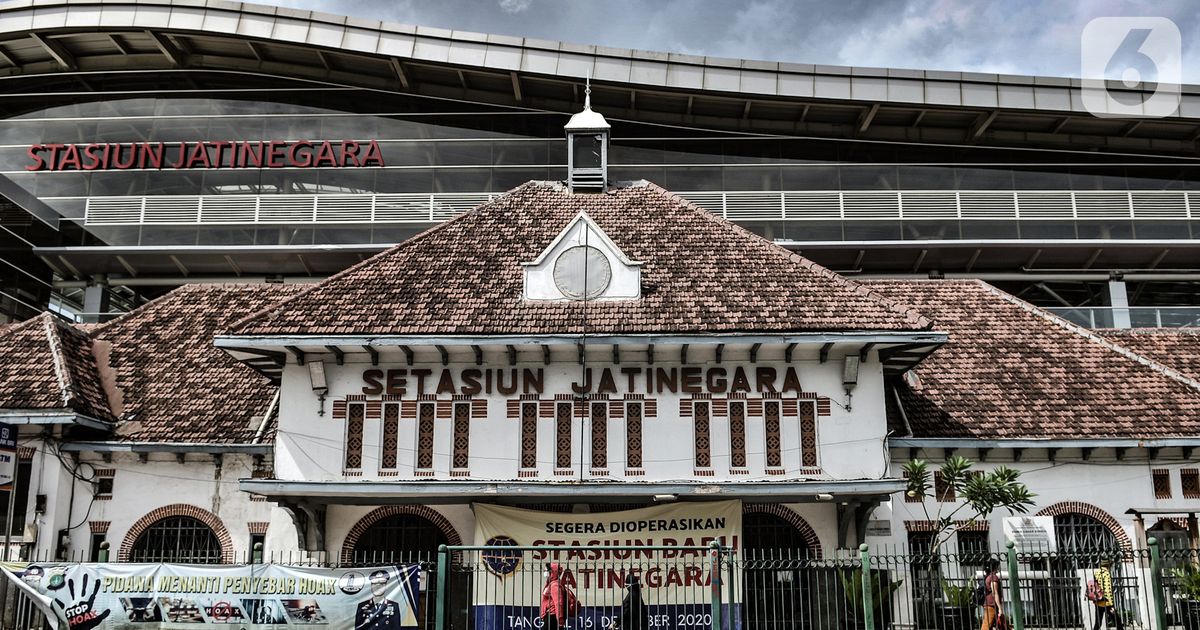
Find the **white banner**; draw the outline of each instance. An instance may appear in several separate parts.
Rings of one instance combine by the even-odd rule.
[[[148,630],[194,628],[203,623],[236,630],[283,628],[299,625],[318,625],[327,630],[396,630],[417,625],[417,596],[419,592],[419,565],[340,569],[283,566],[274,564],[226,566],[147,564],[52,563],[32,564],[5,573],[36,601],[61,630]]]
[[[577,622],[569,625],[600,630],[615,626],[632,577],[636,577],[653,628],[711,628],[711,605],[714,585],[711,556],[707,550],[660,549],[602,550],[599,546],[670,547],[706,547],[714,541],[731,550],[740,547],[742,508],[740,501],[682,502],[625,511],[585,514],[558,513],[479,504],[474,505],[477,544],[498,548],[482,552],[474,572],[473,599],[476,630],[514,630],[518,628],[541,628],[540,609],[545,584],[557,564],[558,576],[580,606]],[[740,619],[741,581],[734,579],[731,584],[718,583],[728,619]],[[504,552],[506,546],[552,546],[560,549],[542,551]]]

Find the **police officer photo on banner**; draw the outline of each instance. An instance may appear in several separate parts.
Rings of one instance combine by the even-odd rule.
[[[399,630],[405,626],[416,626],[416,621],[413,608],[388,599],[389,583],[393,578],[390,569],[380,569],[372,572],[368,578],[370,589],[370,598],[364,601],[358,606],[355,619],[355,630]]]

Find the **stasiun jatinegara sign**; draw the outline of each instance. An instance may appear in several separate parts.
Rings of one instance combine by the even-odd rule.
[[[385,167],[378,141],[363,142],[351,140],[331,141],[265,141],[235,141],[143,142],[74,144],[35,144],[28,147],[27,154],[31,162],[24,167],[28,171],[82,171],[148,169],[275,168],[318,168]]]

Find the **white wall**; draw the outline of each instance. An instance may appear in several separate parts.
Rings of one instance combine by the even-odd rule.
[[[988,461],[979,463],[977,449],[961,449],[955,452],[975,462],[974,469],[989,471],[1001,465],[1021,471],[1020,479],[1036,496],[1030,515],[1060,502],[1080,502],[1095,506],[1115,519],[1130,541],[1137,541],[1133,517],[1124,513],[1131,508],[1195,508],[1196,500],[1182,498],[1179,469],[1200,467],[1200,462],[1183,460],[1180,448],[1159,450],[1157,459],[1150,461],[1145,449],[1130,449],[1120,461],[1112,449],[1095,449],[1085,462],[1079,449],[1061,449],[1052,462],[1044,449],[1026,449],[1020,461],[1014,461],[1010,449],[993,449],[988,454]],[[907,503],[901,495],[895,495],[889,507],[878,508],[872,518],[892,520],[892,537],[871,537],[868,543],[901,542],[906,540],[904,521],[927,519],[919,503]],[[1152,483],[1152,469],[1169,470],[1172,487],[1172,499],[1156,499]],[[1003,520],[1009,514],[1001,509],[990,518],[990,540],[993,545],[1004,543]],[[917,456],[928,461],[930,470],[936,470],[943,462],[941,450],[921,451]],[[908,456],[908,449],[896,449],[892,466],[898,475]],[[931,516],[936,513],[939,503],[929,500],[926,505]],[[1154,526],[1158,517],[1146,516],[1145,527]],[[961,501],[954,504],[942,504],[944,514],[949,512],[952,505],[962,505]]]
[[[657,417],[643,419],[643,454],[645,475],[632,478],[640,481],[701,479],[705,481],[798,478],[855,479],[883,477],[887,465],[882,441],[886,430],[881,367],[876,359],[863,365],[849,411],[842,381],[842,357],[836,354],[825,364],[819,363],[816,347],[797,349],[791,366],[782,361],[783,347],[761,349],[757,365],[748,362],[748,347],[727,346],[721,365],[713,361],[714,349],[691,346],[688,365],[705,371],[714,367],[724,368],[730,381],[737,367],[744,368],[754,387],[755,368],[768,367],[777,370],[779,387],[789,366],[796,370],[803,390],[831,399],[832,414],[816,417],[820,474],[801,474],[799,422],[795,417],[782,419],[785,475],[766,475],[764,423],[762,417],[747,417],[748,475],[729,475],[729,426],[727,417],[711,417],[713,476],[694,476],[693,419],[680,417],[678,402],[688,394],[666,392],[646,394],[643,376],[636,377],[633,392],[657,401]],[[448,369],[458,386],[464,369],[511,369],[503,352],[487,352],[483,366],[457,361],[445,367],[438,361],[417,362],[414,366],[387,360],[374,369],[363,355],[347,355],[345,365],[339,366],[328,356],[324,364],[329,388],[322,416],[311,386],[308,367],[289,364],[284,370],[276,451],[276,476],[282,479],[319,481],[342,479],[347,421],[333,418],[333,401],[364,393],[364,370],[408,370],[406,400],[416,399],[416,378],[410,375],[413,369],[432,370],[425,383],[425,393],[434,393],[441,372]],[[488,400],[487,419],[472,419],[470,434],[470,477],[478,479],[518,479],[521,421],[509,418],[506,401],[519,395],[479,395]],[[619,390],[609,398],[620,399],[628,390],[627,377],[620,368],[679,368],[679,348],[659,347],[653,365],[647,364],[645,352],[622,351],[622,363],[613,365],[609,349],[590,354],[588,366],[598,382],[602,369],[610,369]],[[527,352],[515,368],[543,371],[545,384],[541,400],[553,399],[556,394],[571,394],[571,385],[580,379],[581,366],[571,361],[556,361],[547,366]],[[555,427],[554,417],[542,417],[538,424],[538,479],[554,479]],[[378,478],[383,420],[365,420],[362,479]],[[439,419],[435,424],[434,454],[436,478],[449,480],[453,421]],[[608,426],[609,479],[624,479],[625,420],[611,419]],[[399,478],[412,478],[416,452],[416,420],[400,419]],[[590,463],[590,418],[573,421],[573,461],[577,471],[581,460]],[[367,399],[380,400],[378,393]]]

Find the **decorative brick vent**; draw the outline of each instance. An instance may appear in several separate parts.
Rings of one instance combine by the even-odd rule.
[[[134,523],[127,532],[119,550],[118,562],[128,562],[134,545],[139,537],[148,529],[157,522],[170,517],[181,516],[191,517],[200,521],[212,529],[221,547],[221,563],[230,564],[234,562],[234,554],[231,536],[220,518],[208,511],[193,505],[183,504],[172,504],[155,509]]]

